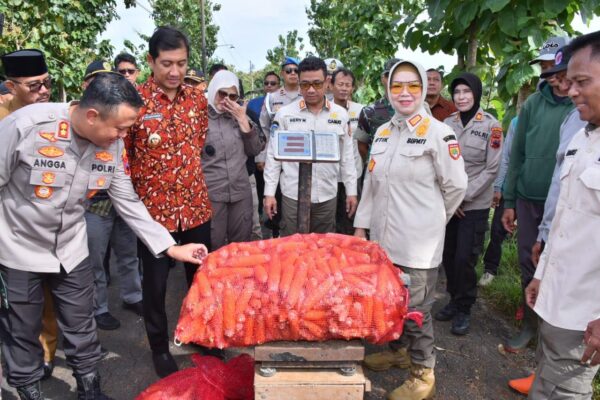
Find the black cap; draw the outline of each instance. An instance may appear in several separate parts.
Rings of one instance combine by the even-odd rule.
[[[390,71],[392,67],[396,64],[401,61],[400,59],[396,58],[392,58],[388,60],[387,60],[385,64],[384,65],[384,70],[382,71],[382,75],[389,74]]]
[[[202,70],[195,68],[189,68],[185,76],[185,79],[188,79],[201,83],[206,81],[205,76]]]
[[[555,57],[555,65],[551,68],[547,70],[540,74],[541,78],[545,79],[559,72],[563,71],[567,69],[570,58],[570,53],[568,50],[567,46],[564,46],[556,52]]]
[[[113,73],[111,64],[105,61],[95,60],[88,65],[85,71],[84,81],[87,80],[93,76],[98,73],[106,72]]]
[[[46,64],[44,55],[40,50],[34,49],[28,49],[26,50],[21,50],[5,54],[1,58],[5,73],[6,76],[10,78],[29,77],[42,75],[48,72],[48,69]]]

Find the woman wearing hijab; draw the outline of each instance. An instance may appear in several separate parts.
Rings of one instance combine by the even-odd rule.
[[[395,111],[391,121],[381,126],[375,134],[364,182],[363,193],[354,222],[356,236],[366,238],[366,230],[370,231],[371,240],[378,241],[395,265],[410,275],[410,309],[423,312],[423,325],[420,329],[412,320],[405,323],[403,335],[399,340],[390,343],[391,350],[369,355],[365,359],[366,367],[380,371],[395,366],[410,369],[410,377],[387,397],[392,400],[413,400],[432,399],[435,393],[434,367],[435,363],[433,327],[430,311],[433,304],[439,264],[441,264],[445,225],[462,201],[468,183],[459,146],[451,129],[428,114],[424,107],[427,77],[421,65],[408,61],[401,61],[392,67],[388,84],[388,96]]]
[[[501,125],[492,115],[483,111],[480,106],[482,91],[482,84],[479,78],[473,74],[464,72],[451,82],[450,89],[458,111],[443,121],[453,129],[460,145],[468,178],[468,184],[464,199],[447,226],[443,254],[443,263],[447,278],[447,290],[450,295],[450,301],[443,309],[436,313],[435,318],[441,321],[452,321],[451,333],[458,335],[468,334],[470,323],[470,310],[476,300],[477,292],[477,280],[475,267],[483,246],[485,234],[488,228],[489,211],[493,198],[493,183],[497,175],[501,158],[503,137]]]
[[[246,105],[239,105],[239,79],[231,71],[221,70],[215,74],[209,84],[207,93],[209,116],[208,132],[202,154],[202,164],[208,190],[208,194],[213,208],[213,216],[211,224],[211,242],[213,252],[227,243],[249,241],[251,237],[252,223],[252,193],[245,164],[248,157],[257,155],[264,148],[264,143],[255,126],[246,115]]]

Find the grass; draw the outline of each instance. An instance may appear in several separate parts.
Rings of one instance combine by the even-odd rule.
[[[481,293],[492,306],[508,318],[513,320],[517,309],[521,303],[522,293],[516,241],[516,237],[512,236],[505,240],[502,247],[502,257],[496,278],[486,287],[480,289]],[[592,384],[593,390],[592,400],[600,400],[600,374],[597,374]],[[484,267],[481,257],[476,268],[478,279],[483,273]],[[487,239],[484,248],[487,249]]]

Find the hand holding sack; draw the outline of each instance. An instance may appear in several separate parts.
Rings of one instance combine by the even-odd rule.
[[[246,243],[233,243],[209,254],[195,275],[193,283],[183,303],[175,335],[177,341],[183,343],[193,342],[208,347],[248,346],[281,340],[298,340],[315,341],[363,338],[373,343],[382,343],[399,338],[406,318],[420,322],[420,313],[408,313],[408,292],[399,276],[401,270],[393,266],[382,248],[376,244],[356,237],[336,234],[298,234],[285,238]]]

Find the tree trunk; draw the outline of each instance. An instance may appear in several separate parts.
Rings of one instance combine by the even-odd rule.
[[[457,65],[460,71],[461,69],[461,71],[465,70],[465,59],[464,54],[461,53],[457,51]]]
[[[518,93],[516,108],[517,114],[520,112],[521,107],[525,101],[531,93],[531,85],[528,83],[521,87]]]
[[[467,58],[467,70],[471,70],[476,66],[477,62],[477,51],[478,47],[477,30],[477,26],[474,20],[469,27],[469,36]]]

